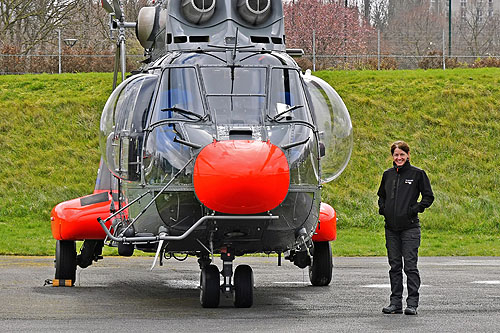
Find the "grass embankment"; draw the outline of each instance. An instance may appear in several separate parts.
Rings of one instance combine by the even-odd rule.
[[[500,255],[500,163],[498,142],[500,138],[500,69],[457,69],[453,70],[405,71],[360,71],[320,72],[316,74],[331,83],[343,98],[351,114],[355,134],[353,154],[347,169],[340,178],[324,187],[323,198],[336,208],[339,216],[338,240],[334,244],[334,255],[384,255],[383,222],[376,209],[376,193],[382,172],[391,165],[387,147],[396,139],[405,139],[412,149],[412,163],[428,171],[437,200],[421,217],[423,228],[422,255]],[[51,208],[59,202],[92,193],[99,157],[97,133],[101,110],[111,89],[112,74],[65,74],[49,75],[0,76],[0,254],[20,254],[53,255],[55,241],[51,238],[49,217]]]

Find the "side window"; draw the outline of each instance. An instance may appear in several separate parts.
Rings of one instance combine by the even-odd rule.
[[[140,179],[140,153],[142,149],[144,133],[143,135],[143,129],[156,83],[158,77],[154,75],[142,75],[131,80],[126,86],[122,88],[119,94],[114,111],[114,133],[111,138],[112,143],[108,138],[107,149],[108,160],[112,160],[114,168],[109,168],[119,177],[123,179],[134,181]]]

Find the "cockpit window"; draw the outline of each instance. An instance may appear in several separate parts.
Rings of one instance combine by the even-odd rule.
[[[167,119],[186,119],[186,116],[179,112],[175,112],[172,108],[176,108],[186,110],[200,115],[204,115],[204,110],[195,68],[191,67],[184,67],[182,68],[167,68],[163,73],[155,107],[155,111],[152,119],[153,123],[160,120]]]
[[[294,120],[309,120],[305,98],[304,99],[303,87],[300,79],[299,74],[296,70],[287,68],[273,68],[271,75],[271,82],[269,114],[272,117],[289,109],[293,108],[294,110],[283,116],[287,119]]]
[[[247,68],[243,67],[239,68],[217,67],[202,67],[201,71],[203,76],[209,106],[215,116],[217,123],[222,124],[257,124],[261,123],[266,101],[266,68],[251,67]]]

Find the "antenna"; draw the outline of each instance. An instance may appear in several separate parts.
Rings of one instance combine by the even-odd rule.
[[[237,27],[236,26],[235,41],[233,51],[232,57],[234,62],[234,59],[235,61],[237,49],[238,39],[239,28]]]

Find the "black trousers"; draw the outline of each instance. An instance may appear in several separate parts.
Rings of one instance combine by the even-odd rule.
[[[389,229],[385,229],[386,245],[388,257],[388,261],[390,266],[389,274],[391,285],[391,290],[390,303],[402,307],[403,283],[403,276],[402,271],[404,271],[407,277],[407,286],[408,294],[406,302],[408,306],[412,306],[417,307],[419,302],[419,289],[421,281],[417,266],[418,256],[418,251],[421,239],[421,232],[420,227],[399,231],[394,231]]]

